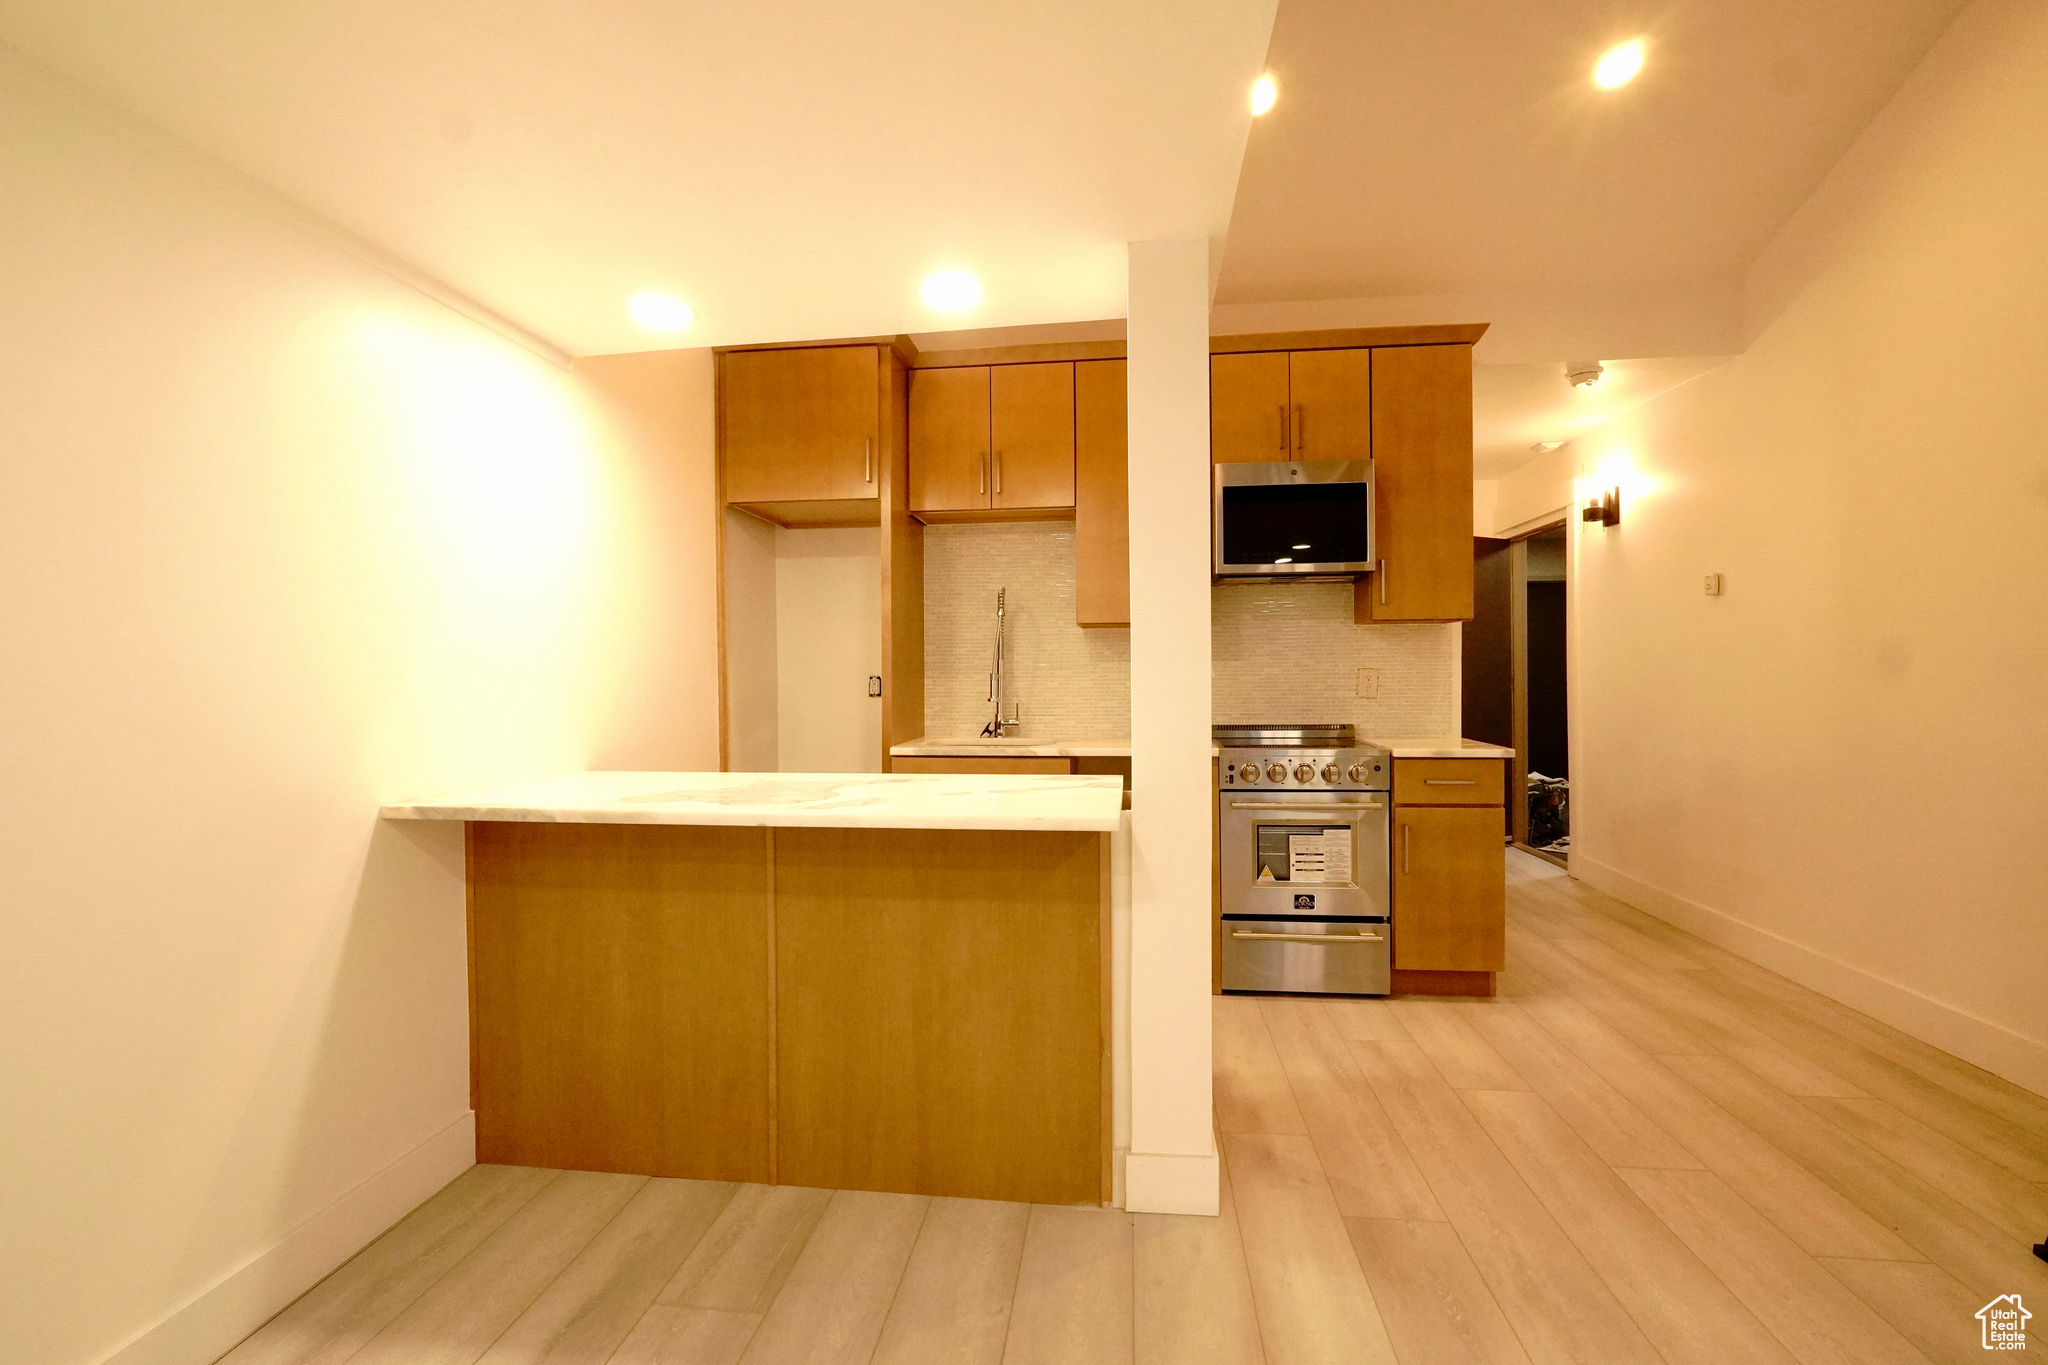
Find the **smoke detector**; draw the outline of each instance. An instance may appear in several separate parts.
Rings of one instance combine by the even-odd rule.
[[[1596,360],[1588,361],[1566,362],[1565,374],[1569,384],[1575,387],[1591,387],[1599,382],[1604,372],[1602,364]]]

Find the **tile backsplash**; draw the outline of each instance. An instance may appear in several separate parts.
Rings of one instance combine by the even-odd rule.
[[[927,526],[925,534],[925,735],[935,740],[973,736],[991,716],[986,687],[994,648],[996,591],[1007,587],[1007,694],[1020,704],[1024,735],[1076,741],[1125,741],[1130,733],[1129,631],[1117,628],[1082,629],[1074,623],[1075,537],[1069,521]],[[1212,587],[1212,709],[1215,722],[1351,722],[1361,735],[1416,736],[1455,734],[1456,631],[1448,625],[1355,625],[1350,583],[1228,583]],[[1356,695],[1359,668],[1379,670],[1377,698]]]
[[[1458,733],[1455,714],[1456,630],[1450,625],[1354,625],[1351,583],[1221,583],[1212,588],[1212,710],[1215,723],[1353,723],[1361,736],[1434,736]],[[1377,698],[1357,696],[1357,669],[1378,669]]]
[[[975,736],[993,713],[986,696],[995,643],[997,590],[1007,588],[1006,647],[1006,696],[1019,704],[1022,735],[1072,741],[1127,742],[1130,732],[1129,630],[1121,628],[1083,629],[1076,624],[1074,527],[1070,521],[928,526],[925,530],[925,734],[934,740]]]

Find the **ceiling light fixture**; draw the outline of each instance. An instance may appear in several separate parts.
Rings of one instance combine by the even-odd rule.
[[[959,312],[972,308],[982,300],[984,290],[979,280],[968,271],[956,269],[947,269],[934,272],[926,277],[920,288],[920,296],[929,307],[942,312]]]
[[[1310,544],[1302,543],[1304,544],[1294,544],[1289,548],[1296,550],[1304,550],[1312,548]]]
[[[682,300],[672,295],[659,292],[643,292],[631,296],[627,303],[629,314],[642,326],[650,331],[668,333],[684,331],[695,322],[695,311]]]
[[[1530,448],[1533,454],[1546,454],[1559,448],[1565,443],[1560,440],[1544,440],[1533,444]]]
[[[1277,83],[1272,73],[1263,74],[1255,81],[1250,94],[1250,108],[1254,116],[1263,115],[1273,107],[1277,99]]]
[[[1278,557],[1273,561],[1276,565],[1283,564],[1289,564],[1293,562],[1292,557]]]
[[[1595,84],[1604,89],[1612,89],[1626,84],[1638,74],[1644,64],[1646,44],[1643,39],[1633,39],[1617,45],[1601,55],[1593,68],[1592,79]]]
[[[1602,364],[1596,360],[1589,361],[1565,362],[1565,376],[1572,387],[1591,387],[1599,383],[1604,372]]]

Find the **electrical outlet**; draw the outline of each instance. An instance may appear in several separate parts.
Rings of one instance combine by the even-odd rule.
[[[872,698],[878,698],[882,696],[882,678],[877,675],[868,675],[867,695]]]
[[[1375,668],[1359,668],[1357,672],[1357,681],[1356,692],[1358,697],[1372,699],[1377,697],[1380,683],[1380,671]]]
[[[1717,596],[1722,594],[1723,586],[1722,574],[1717,573],[1707,573],[1704,578],[1704,591],[1706,595]]]

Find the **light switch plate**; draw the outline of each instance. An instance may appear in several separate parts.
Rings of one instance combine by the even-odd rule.
[[[1359,668],[1357,672],[1357,696],[1364,698],[1377,698],[1381,673],[1375,668]]]
[[[1704,578],[1704,591],[1706,595],[1715,596],[1721,595],[1723,584],[1722,575],[1718,573],[1707,573]]]

